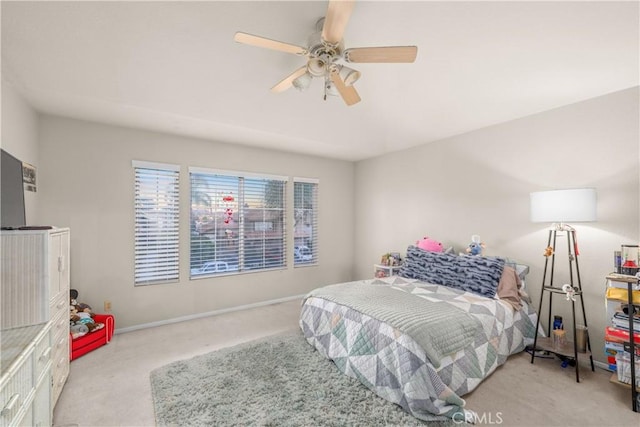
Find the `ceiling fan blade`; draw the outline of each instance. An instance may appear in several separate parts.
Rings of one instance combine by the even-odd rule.
[[[344,55],[345,61],[355,63],[411,63],[415,61],[418,48],[415,46],[389,46],[385,47],[352,48],[345,50]]]
[[[241,32],[236,32],[234,39],[237,42],[254,46],[300,55],[307,55],[307,49],[299,46],[274,40]]]
[[[330,74],[330,78],[346,104],[350,106],[357,103],[361,101],[361,99],[354,86],[353,85],[349,86],[346,85],[340,76],[338,70],[334,68]]]
[[[302,75],[307,71],[306,65],[298,69],[281,81],[271,88],[271,92],[275,93],[279,93],[284,91],[288,89],[292,86],[294,80]]]
[[[330,0],[329,3],[322,31],[322,39],[331,44],[337,44],[342,40],[345,29],[355,4],[355,0]]]

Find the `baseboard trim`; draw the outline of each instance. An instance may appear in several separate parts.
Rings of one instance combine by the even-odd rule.
[[[612,372],[608,364],[595,360],[594,361],[594,365],[599,368],[607,371]]]
[[[201,318],[219,315],[227,313],[271,305],[303,298],[306,294],[292,296],[254,303],[217,310],[169,319],[153,322],[122,328],[116,328],[114,334],[124,333],[160,326],[187,321],[194,320]]]

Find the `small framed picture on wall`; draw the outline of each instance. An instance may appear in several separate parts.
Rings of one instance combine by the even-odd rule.
[[[36,169],[33,165],[23,162],[22,165],[23,179],[24,187],[26,191],[36,192]]]

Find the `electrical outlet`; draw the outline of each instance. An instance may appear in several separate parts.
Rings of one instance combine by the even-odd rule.
[[[104,303],[104,310],[108,312],[109,311],[111,311],[111,301],[105,300]]]

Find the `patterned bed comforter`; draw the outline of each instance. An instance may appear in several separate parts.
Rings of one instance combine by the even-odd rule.
[[[308,294],[301,309],[300,326],[308,342],[324,356],[332,360],[343,373],[359,380],[378,395],[401,406],[419,419],[432,420],[440,416],[462,418],[467,410],[462,396],[470,392],[512,354],[522,351],[526,345],[533,342],[536,319],[535,311],[524,300],[522,309],[514,312],[511,306],[505,302],[446,287],[394,276],[389,278],[361,281],[334,286],[339,292],[334,292],[332,286],[318,289]],[[363,295],[360,301],[343,288],[350,285]],[[404,296],[375,302],[382,295],[391,295],[389,289]],[[397,312],[389,310],[389,306],[404,302],[409,308]],[[420,315],[420,307],[424,308],[426,315]],[[389,288],[383,292],[377,287]]]

